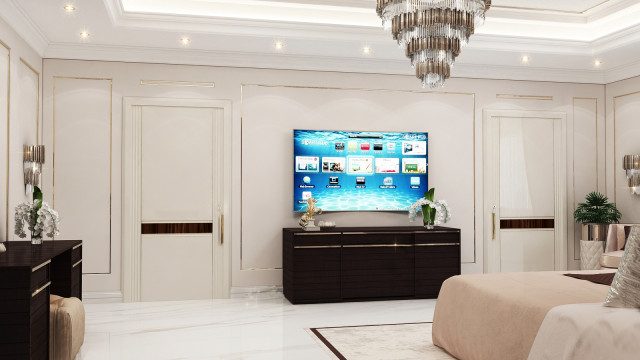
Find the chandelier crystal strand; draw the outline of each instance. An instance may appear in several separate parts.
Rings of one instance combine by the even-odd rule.
[[[377,13],[382,20],[383,27],[391,31],[393,37],[411,61],[411,65],[416,71],[416,76],[422,81],[423,87],[442,87],[446,79],[450,78],[450,72],[462,48],[468,44],[470,36],[474,34],[476,27],[484,24],[486,11],[491,7],[491,0],[377,0]]]

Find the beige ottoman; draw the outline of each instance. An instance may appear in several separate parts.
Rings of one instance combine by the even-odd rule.
[[[76,298],[62,298],[55,295],[50,295],[50,359],[55,360],[73,360],[76,356],[84,341],[85,325],[85,312],[82,302]]]

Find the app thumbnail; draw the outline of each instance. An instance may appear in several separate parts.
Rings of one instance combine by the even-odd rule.
[[[374,171],[373,164],[374,158],[370,156],[369,157],[357,156],[350,156],[346,159],[348,160],[347,173],[350,174],[373,174],[373,169]]]
[[[427,141],[402,141],[402,155],[427,155]]]
[[[319,172],[319,158],[310,156],[296,156],[296,172]]]
[[[375,173],[399,173],[399,158],[375,158]]]
[[[322,157],[322,172],[337,172],[341,173],[345,171],[345,165],[346,161],[344,157]]]
[[[402,165],[403,173],[416,174],[424,174],[427,172],[427,168],[426,159],[422,158],[402,158]]]

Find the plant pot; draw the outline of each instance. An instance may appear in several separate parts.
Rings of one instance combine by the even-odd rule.
[[[601,268],[600,263],[600,258],[603,253],[604,247],[604,241],[592,241],[580,240],[580,252],[581,270],[598,270]]]
[[[582,223],[582,235],[581,240],[590,241],[606,241],[609,225],[605,223]]]

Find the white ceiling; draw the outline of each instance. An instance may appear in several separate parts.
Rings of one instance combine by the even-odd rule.
[[[380,21],[374,13],[376,0],[67,0],[1,0],[0,16],[12,26],[44,57],[55,58],[195,64],[402,74],[410,74],[411,70],[407,60],[388,34],[381,29]],[[453,71],[453,77],[505,78],[523,80],[538,80],[604,83],[640,74],[640,0],[494,0],[485,25],[472,37],[470,46],[464,49]],[[62,7],[70,1],[78,10],[71,14],[65,12]],[[187,47],[179,42],[181,37],[189,37],[192,41]],[[525,65],[520,62],[521,55],[530,55],[531,61]],[[279,41],[285,44],[283,50],[276,50],[272,44]],[[79,33],[85,30],[92,34],[88,39],[81,39]],[[365,45],[373,51],[368,56],[361,53]],[[593,67],[596,57],[604,62],[601,67]]]

